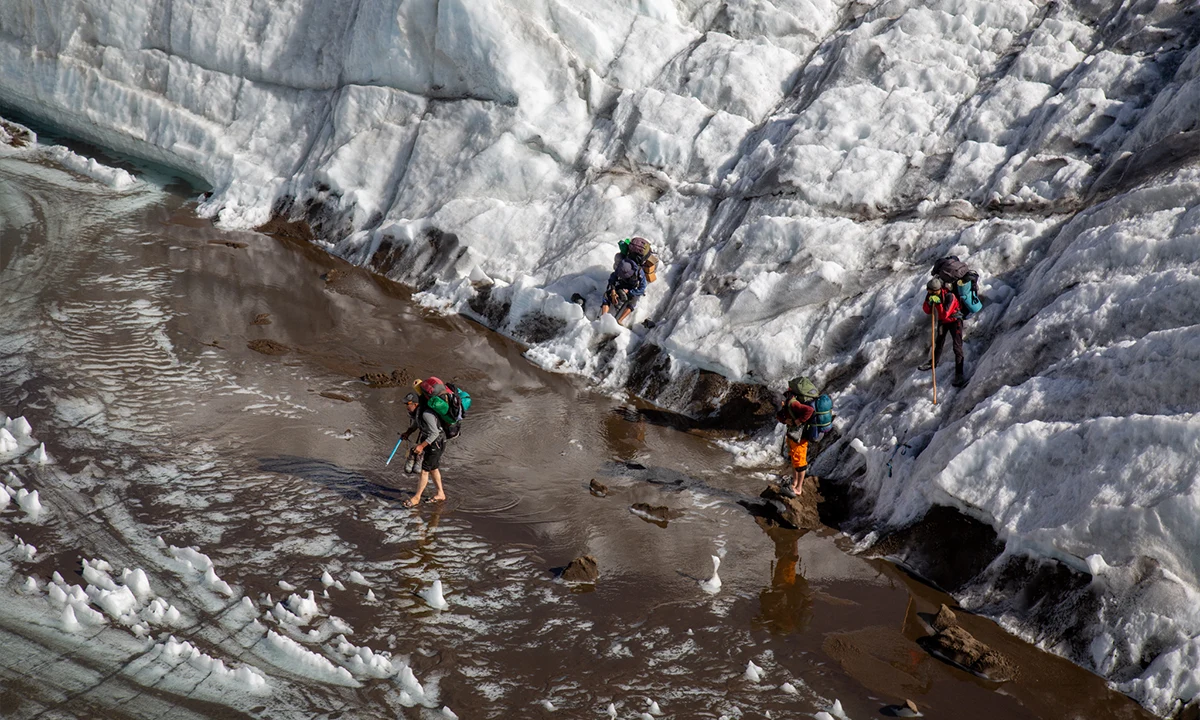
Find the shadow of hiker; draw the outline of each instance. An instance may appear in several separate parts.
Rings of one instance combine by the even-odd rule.
[[[285,455],[258,459],[260,470],[275,473],[294,476],[328,488],[350,500],[361,500],[370,497],[375,497],[391,502],[403,502],[411,493],[398,489],[378,484],[356,471],[350,470],[329,461],[297,456]]]

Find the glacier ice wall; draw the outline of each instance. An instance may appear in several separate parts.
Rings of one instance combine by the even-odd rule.
[[[837,394],[840,440],[824,452],[818,467],[855,480],[881,529],[912,523],[934,504],[949,505],[995,528],[1011,557],[1054,558],[1086,578],[1101,622],[1037,632],[1043,643],[1115,680],[1157,712],[1168,713],[1200,692],[1194,659],[1200,651],[1199,513],[1200,229],[1200,25],[1194,5],[1140,1],[919,0],[354,0],[149,0],[134,7],[108,0],[11,0],[0,15],[0,103],[70,134],[189,172],[213,186],[200,211],[229,226],[254,227],[274,218],[305,221],[327,248],[357,263],[426,289],[425,299],[472,315],[530,343],[530,359],[682,407],[697,390],[697,370],[752,384],[775,384],[802,371]],[[927,378],[913,370],[928,348],[919,292],[931,260],[951,251],[981,270],[987,307],[967,328],[969,385],[932,405]],[[651,238],[664,264],[638,315],[657,324],[615,333],[567,300],[575,292],[594,297],[602,287],[616,240],[635,233]],[[1008,625],[1034,634],[1014,612]]]

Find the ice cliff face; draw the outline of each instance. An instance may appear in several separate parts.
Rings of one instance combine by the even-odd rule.
[[[1200,13],[1172,2],[956,0],[843,3],[826,0],[356,0],[160,0],[133,5],[105,0],[12,0],[0,16],[0,102],[65,132],[190,172],[214,187],[200,209],[229,225],[256,226],[276,216],[307,221],[334,253],[428,289],[425,299],[472,314],[531,343],[530,359],[682,406],[695,386],[697,367],[743,382],[776,383],[804,371],[836,393],[841,437],[820,459],[825,469],[864,490],[880,528],[909,524],[933,504],[951,505],[997,529],[1008,558],[1051,558],[1075,570],[1092,616],[1040,629],[1042,643],[1111,678],[1160,714],[1200,694],[1200,487],[1200,236]],[[953,251],[982,271],[986,309],[968,325],[969,385],[931,405],[928,377],[913,370],[929,347],[919,294],[932,260]],[[633,233],[650,238],[665,263],[639,314],[658,323],[629,333],[590,318],[566,299],[574,292],[597,297],[618,239]],[[988,603],[1000,562],[963,594]],[[1029,608],[999,609],[1011,628],[1032,633]]]

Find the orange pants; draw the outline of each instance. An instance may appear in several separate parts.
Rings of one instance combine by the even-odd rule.
[[[807,466],[807,451],[809,442],[807,440],[795,441],[788,437],[787,442],[789,453],[789,457],[793,468],[797,470],[804,470]]]

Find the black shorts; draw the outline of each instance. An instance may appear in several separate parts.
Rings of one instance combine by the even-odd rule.
[[[444,441],[427,446],[423,454],[421,469],[427,472],[439,469],[441,458],[445,448]]]
[[[638,302],[641,296],[631,294],[628,290],[610,287],[607,291],[605,297],[605,303],[619,310],[624,308],[635,309]]]

